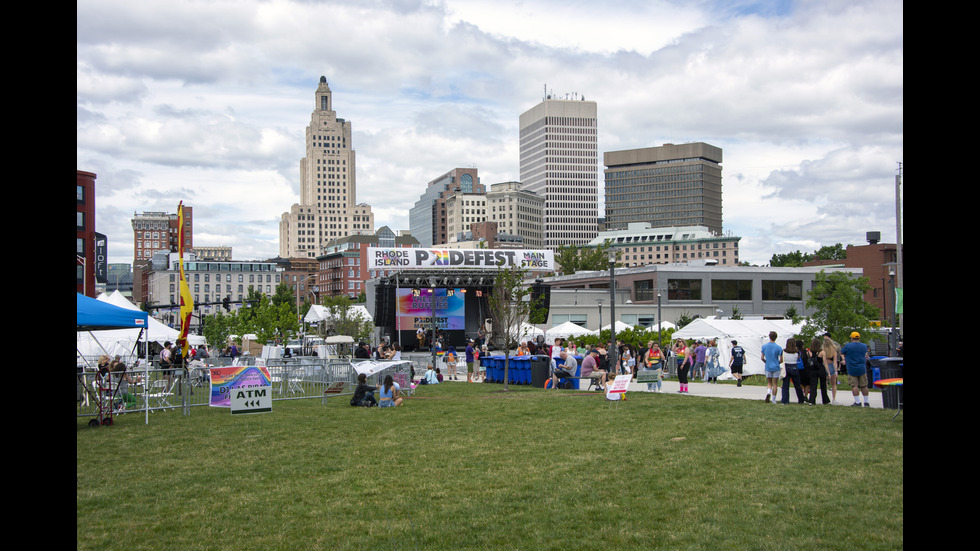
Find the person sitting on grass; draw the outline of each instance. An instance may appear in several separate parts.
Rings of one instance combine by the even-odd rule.
[[[350,404],[353,406],[364,406],[369,407],[377,405],[373,392],[379,388],[366,384],[366,375],[362,373],[357,376],[358,385],[352,398]]]
[[[396,407],[401,405],[404,399],[400,397],[400,388],[393,380],[393,378],[390,374],[385,376],[384,381],[379,393],[380,397],[379,407]]]
[[[439,384],[438,376],[434,370],[432,364],[428,364],[427,369],[425,373],[423,378],[419,382],[419,384],[428,385],[435,384]]]

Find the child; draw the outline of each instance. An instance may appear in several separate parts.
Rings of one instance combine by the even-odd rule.
[[[457,380],[456,364],[456,360],[457,354],[454,346],[450,345],[447,352],[446,356],[446,360],[448,368],[447,376],[453,380]]]

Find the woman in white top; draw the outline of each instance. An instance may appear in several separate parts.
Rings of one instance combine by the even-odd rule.
[[[794,337],[789,337],[783,350],[783,360],[786,374],[783,379],[782,390],[782,404],[789,404],[789,396],[788,394],[790,381],[793,383],[799,404],[807,403],[802,388],[800,374],[798,367],[797,361],[799,354]]]

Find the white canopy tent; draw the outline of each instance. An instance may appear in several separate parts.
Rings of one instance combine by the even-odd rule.
[[[320,305],[312,305],[310,309],[304,318],[304,322],[311,323],[325,321],[332,319],[333,317],[327,307]],[[348,315],[351,316],[361,315],[365,320],[374,321],[372,317],[365,306],[360,304],[350,305]]]
[[[777,334],[776,343],[783,347],[787,339],[797,334],[802,328],[802,324],[794,324],[789,320],[738,320],[698,319],[672,334],[674,339],[716,340],[720,355],[720,362],[726,373],[719,378],[726,379],[732,378],[728,365],[731,357],[731,341],[735,340],[746,352],[745,356],[746,360],[743,370],[744,375],[764,374],[764,365],[761,359],[761,346],[769,341],[769,333],[774,330]]]
[[[538,336],[544,336],[545,332],[541,329],[527,322],[522,322],[519,328],[514,328],[512,334],[516,334],[518,342],[534,339]]]
[[[615,321],[615,329],[617,333],[623,331],[633,329],[633,327],[626,323],[619,320]],[[603,331],[611,329],[612,324],[609,325],[605,326],[596,331],[590,331],[589,334],[592,335],[599,335]]]
[[[559,325],[555,326],[548,330],[545,334],[546,341],[553,342],[555,338],[575,337],[590,334],[589,330],[569,321],[567,321]]]

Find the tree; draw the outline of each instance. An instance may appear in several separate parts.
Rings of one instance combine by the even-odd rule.
[[[209,345],[216,347],[224,348],[232,331],[232,327],[233,317],[225,315],[220,311],[213,315],[207,315],[202,318],[202,333]]]
[[[609,266],[608,252],[611,247],[610,241],[606,240],[602,246],[596,247],[580,247],[572,245],[563,245],[558,247],[555,252],[555,258],[557,263],[561,268],[562,273],[566,275],[574,274],[578,271],[596,271],[607,270]]]
[[[811,255],[798,250],[794,252],[783,254],[773,254],[770,261],[770,267],[799,267],[803,266],[803,263],[812,260]]]
[[[509,369],[509,354],[511,346],[521,337],[521,327],[528,319],[532,312],[539,306],[529,299],[532,289],[524,283],[528,270],[516,264],[506,268],[502,268],[497,272],[488,300],[488,306],[493,325],[491,339],[499,349],[503,349],[505,354],[504,385],[504,390],[508,391]]]
[[[335,334],[351,336],[357,341],[369,340],[374,327],[369,319],[353,309],[351,299],[345,295],[329,296],[324,299],[324,305],[328,310],[330,319],[325,322]]]
[[[806,307],[814,312],[811,316],[807,317],[801,333],[807,342],[818,334],[829,333],[835,341],[843,343],[850,341],[850,332],[857,331],[867,338],[872,321],[879,318],[878,308],[864,300],[864,294],[871,289],[867,278],[863,277],[852,278],[847,272],[836,272],[828,273],[822,271],[815,276],[812,290],[807,293]]]

